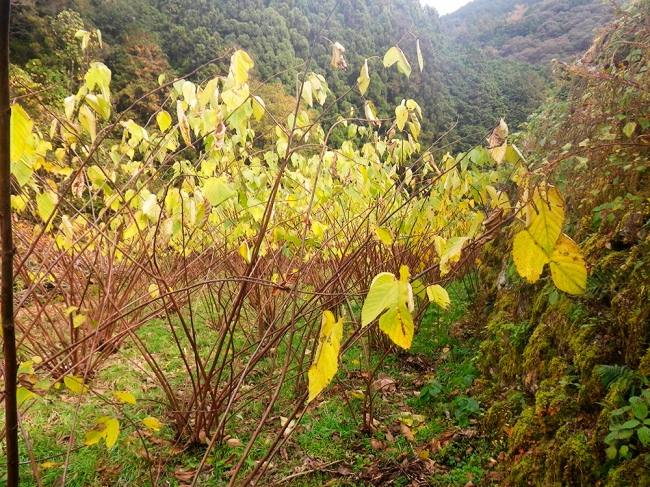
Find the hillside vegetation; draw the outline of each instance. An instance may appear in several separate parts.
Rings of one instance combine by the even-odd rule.
[[[464,44],[475,44],[508,59],[523,61],[536,65],[549,65],[552,59],[566,60],[587,50],[596,34],[611,18],[612,6],[598,0],[476,0],[456,11],[445,16],[441,20],[445,32],[457,42]]]
[[[448,143],[460,140],[455,149],[468,149],[488,135],[497,120],[504,115],[511,126],[518,127],[543,100],[549,78],[546,70],[477,50],[457,45],[443,34],[437,12],[421,6],[417,0],[266,1],[258,0],[234,1],[121,0],[88,2],[77,0],[50,2],[23,0],[14,6],[12,52],[13,64],[24,69],[38,86],[59,85],[45,95],[57,95],[72,75],[79,75],[74,34],[79,29],[100,29],[104,46],[92,55],[100,57],[115,74],[114,85],[118,109],[123,110],[140,96],[156,87],[158,75],[164,72],[183,75],[216,58],[215,68],[225,68],[227,59],[226,50],[236,46],[249,52],[256,63],[253,75],[259,82],[281,83],[286,95],[295,96],[295,74],[309,56],[310,46],[314,45],[313,60],[338,100],[354,82],[365,57],[380,56],[399,40],[403,50],[414,60],[416,37],[426,62],[424,72],[415,71],[408,81],[394,72],[381,73],[363,97],[353,93],[337,102],[338,113],[348,113],[352,109],[360,110],[365,99],[372,100],[380,117],[388,117],[403,98],[415,98],[424,109],[423,132],[425,142],[432,143],[457,124],[457,129],[444,139]],[[338,70],[329,65],[334,42],[344,45],[348,70]],[[341,141],[344,134],[340,131],[333,135]]]
[[[650,485],[650,0],[637,0],[621,8],[577,60],[553,63],[552,72],[446,36],[436,13],[413,0],[339,1],[19,0],[12,26],[11,205],[16,257],[14,291],[19,366],[16,397],[21,416],[20,486],[101,487],[107,485],[233,487],[237,485],[360,486],[636,487]],[[528,3],[532,14],[555,2]],[[496,1],[492,6],[510,16],[509,3]],[[592,4],[564,2],[578,9]]]

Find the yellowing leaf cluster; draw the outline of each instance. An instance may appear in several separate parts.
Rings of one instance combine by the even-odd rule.
[[[550,264],[551,274],[554,283],[559,289],[571,294],[580,294],[584,292],[586,286],[587,274],[586,265],[577,245],[567,236],[561,233],[565,217],[564,210],[564,204],[557,188],[543,184],[534,189],[532,200],[525,207],[527,224],[525,229],[516,235],[513,244],[513,258],[519,274],[530,282],[536,282],[541,275],[546,264]]]

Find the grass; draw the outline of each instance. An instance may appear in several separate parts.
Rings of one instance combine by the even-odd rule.
[[[358,344],[343,358],[337,378],[323,394],[307,408],[301,421],[275,457],[264,482],[301,487],[316,485],[378,485],[389,480],[395,485],[409,485],[413,479],[424,479],[431,486],[463,486],[470,480],[479,485],[489,469],[490,458],[499,450],[480,434],[478,426],[482,411],[476,398],[473,383],[478,374],[474,365],[478,342],[466,328],[466,310],[461,304],[446,312],[429,308],[410,351],[390,355],[377,372],[395,381],[394,389],[374,397],[375,432],[361,434],[362,402],[358,397],[367,383],[363,348]],[[157,387],[149,368],[134,345],[127,341],[93,378],[92,393],[79,399],[64,387],[49,392],[45,398],[37,400],[23,415],[23,423],[32,443],[43,485],[55,485],[60,482],[69,438],[73,436],[66,486],[152,485],[151,474],[155,477],[155,485],[179,486],[188,483],[187,473],[196,471],[205,448],[185,450],[176,446],[162,391]],[[222,486],[229,482],[228,472],[239,458],[263,407],[259,400],[242,409],[227,426],[227,432],[243,444],[217,445],[208,460],[209,469],[201,475],[199,485]],[[137,331],[166,373],[173,387],[187,387],[183,364],[169,338],[168,323],[155,319]],[[288,385],[247,460],[246,468],[251,468],[264,452],[268,441],[280,426],[280,419],[293,399],[292,386]],[[122,425],[117,444],[108,451],[103,441],[96,445],[83,446],[84,435],[100,416],[117,417]],[[166,426],[144,439],[134,436],[135,430],[144,430],[141,420],[148,416],[159,418]],[[23,448],[22,486],[37,485],[30,466],[27,451]],[[137,398],[137,404],[114,405],[113,391],[129,391]],[[197,335],[199,348],[204,354],[211,348],[214,334],[206,331]],[[272,371],[270,363],[261,363],[261,376]],[[372,367],[377,364],[378,353],[372,353]],[[76,429],[70,430],[76,413]],[[404,427],[413,435],[410,439]]]

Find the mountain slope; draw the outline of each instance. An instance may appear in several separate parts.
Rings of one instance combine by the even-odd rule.
[[[603,27],[610,18],[612,9],[599,0],[475,0],[452,14],[442,17],[441,21],[446,32],[458,42],[465,44],[475,43],[504,57],[520,60],[539,65],[548,65],[553,58],[565,60],[588,49],[598,29]]]

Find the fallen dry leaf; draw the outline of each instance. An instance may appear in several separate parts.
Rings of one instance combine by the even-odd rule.
[[[491,472],[487,475],[487,479],[492,482],[499,482],[503,480],[503,475],[498,472]]]
[[[178,480],[182,482],[190,481],[194,476],[196,472],[194,471],[188,471],[184,470],[181,466],[177,466],[175,469],[174,473],[174,477]]]
[[[232,448],[233,447],[238,447],[242,446],[242,442],[237,438],[229,438],[226,442],[227,446]]]
[[[379,440],[371,437],[370,441],[372,449],[376,451],[378,450],[382,450],[386,449],[388,443],[384,440]]]
[[[407,425],[402,423],[400,427],[402,435],[410,442],[414,442],[417,440],[416,439],[410,429]]]

